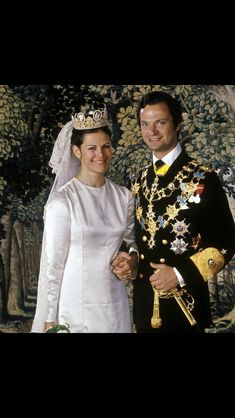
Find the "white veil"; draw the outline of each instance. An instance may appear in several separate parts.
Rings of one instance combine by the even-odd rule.
[[[51,190],[47,201],[47,205],[52,195],[52,194],[74,177],[78,173],[80,165],[80,160],[74,156],[72,152],[71,145],[71,138],[73,127],[73,121],[70,121],[62,128],[55,142],[50,161],[49,160],[49,165],[52,169],[52,173],[57,173]]]
[[[71,138],[73,127],[73,121],[70,121],[62,128],[55,142],[49,164],[52,168],[52,172],[56,174],[54,182],[44,209],[44,221],[45,219],[45,209],[49,202],[54,192],[73,178],[78,173],[80,166],[80,160],[73,155],[71,147]],[[37,305],[31,332],[38,332],[40,333],[44,331],[44,323],[47,319],[48,305],[47,306],[48,282],[46,279],[47,261],[45,235],[43,232],[42,246],[38,284]]]

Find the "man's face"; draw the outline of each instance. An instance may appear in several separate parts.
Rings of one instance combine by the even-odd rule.
[[[140,112],[140,123],[142,136],[144,141],[149,148],[153,151],[157,158],[162,158],[176,146],[177,142],[177,133],[181,127],[179,125],[175,127],[168,107],[164,102],[156,104],[150,105],[145,106]]]

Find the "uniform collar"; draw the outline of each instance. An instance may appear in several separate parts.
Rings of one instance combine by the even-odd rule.
[[[182,150],[182,148],[179,142],[178,142],[175,148],[172,150],[161,159],[163,162],[169,166],[171,166],[173,162],[174,162],[181,152]],[[153,152],[153,166],[157,160],[158,161],[159,160],[157,159]]]

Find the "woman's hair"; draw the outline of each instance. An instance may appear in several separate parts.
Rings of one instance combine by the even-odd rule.
[[[178,124],[183,121],[181,103],[175,98],[174,98],[169,94],[165,92],[157,91],[153,91],[143,96],[138,105],[137,112],[137,120],[139,127],[140,125],[140,111],[148,105],[154,105],[160,103],[165,103],[169,109],[171,115],[173,120],[174,125],[176,128]]]
[[[85,134],[89,134],[94,133],[99,131],[103,131],[104,132],[111,138],[112,135],[111,132],[110,128],[107,126],[103,126],[105,127],[101,127],[93,129],[85,129],[83,130],[79,129],[75,129],[73,128],[72,132],[71,141],[71,145],[75,145],[79,148],[82,144],[84,139]]]

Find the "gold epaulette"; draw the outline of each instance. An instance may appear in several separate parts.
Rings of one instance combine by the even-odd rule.
[[[212,276],[216,274],[223,268],[224,264],[224,257],[222,253],[217,249],[212,247],[209,247],[204,250],[200,252],[198,252],[192,256],[190,258],[196,266],[198,269],[204,280],[204,281],[208,281]]]

